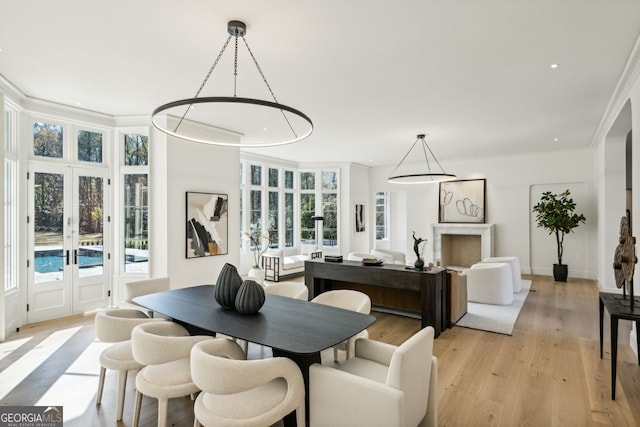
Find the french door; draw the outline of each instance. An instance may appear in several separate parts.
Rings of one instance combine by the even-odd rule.
[[[109,279],[110,273],[109,250],[110,246],[108,192],[108,173],[107,169],[74,167],[63,165],[35,164],[29,167],[29,271],[27,319],[30,323],[87,311],[108,305],[110,292]]]

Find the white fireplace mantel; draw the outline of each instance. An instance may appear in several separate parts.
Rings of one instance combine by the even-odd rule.
[[[493,256],[493,224],[459,224],[447,223],[443,224],[439,223],[437,224],[431,224],[433,240],[433,255],[435,260],[438,261],[442,259],[442,235],[452,234],[459,235],[479,235],[481,239],[481,260]]]

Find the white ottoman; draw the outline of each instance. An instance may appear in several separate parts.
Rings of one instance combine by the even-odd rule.
[[[510,264],[504,263],[478,263],[463,271],[462,275],[466,276],[467,284],[467,300],[471,302],[501,305],[510,305],[513,301],[513,290],[511,269]]]
[[[510,263],[513,280],[513,292],[516,293],[521,291],[521,278],[519,258],[515,257],[490,257],[482,260],[482,263],[493,263],[497,262],[502,263]]]

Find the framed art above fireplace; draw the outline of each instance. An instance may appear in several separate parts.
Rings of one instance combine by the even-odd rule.
[[[486,186],[486,179],[474,179],[472,180],[467,180],[447,181],[439,183],[439,223],[485,223],[486,219],[486,208],[485,210],[486,198],[485,194]]]

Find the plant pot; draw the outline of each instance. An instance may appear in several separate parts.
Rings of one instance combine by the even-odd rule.
[[[568,271],[568,266],[564,264],[554,264],[553,267],[553,272],[554,280],[558,282],[565,282],[567,281]]]
[[[252,267],[249,271],[247,275],[250,278],[254,280],[263,280],[264,278],[264,270],[258,267]]]

